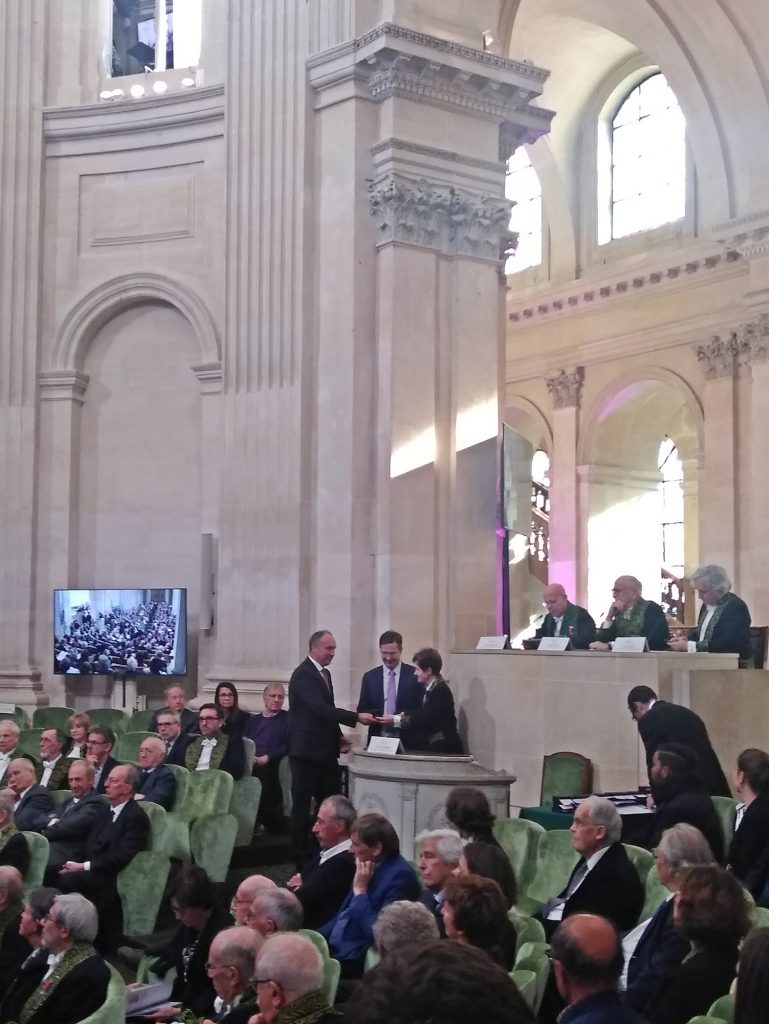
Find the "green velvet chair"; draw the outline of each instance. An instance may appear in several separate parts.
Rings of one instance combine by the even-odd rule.
[[[0,714],[0,720],[8,720],[13,721],[18,725],[20,729],[25,729],[30,727],[31,723],[30,718],[25,709],[19,706],[14,706],[14,711],[11,713]]]
[[[546,939],[544,928],[540,921],[532,917],[521,915],[514,918],[511,915],[516,931],[516,954],[525,944],[536,943],[544,943]]]
[[[166,855],[150,850],[145,850],[138,853],[127,866],[117,874],[117,887],[123,911],[123,934],[130,938],[149,935],[154,932],[170,869],[170,860]]]
[[[43,879],[49,856],[49,842],[43,835],[34,832],[24,831],[22,833],[26,839],[30,853],[30,863],[23,880],[26,887],[36,887],[43,885]]]
[[[128,731],[132,731],[141,732],[149,730],[149,726],[155,713],[154,709],[146,709],[144,710],[135,710],[132,714],[128,726]]]
[[[49,707],[38,708],[33,711],[32,720],[32,728],[58,728],[68,735],[69,731],[69,719],[75,712],[74,708],[63,706],[47,706]]]
[[[707,1015],[698,1015],[692,1018],[691,1018],[688,1024],[727,1024],[722,1019]]]
[[[143,800],[138,802],[150,820],[151,831],[149,849],[164,855],[167,848],[167,840],[166,835],[168,827],[167,813],[161,805],[148,801]]]
[[[754,906],[752,910],[752,919],[755,927],[769,927],[769,908]]]
[[[364,961],[364,973],[370,970],[379,963],[379,956],[374,946],[372,946],[367,950]]]
[[[262,791],[262,782],[249,774],[238,780],[235,780],[228,810],[236,818],[238,825],[235,846],[249,846],[253,839],[254,830]]]
[[[656,873],[654,856],[651,852],[643,848],[630,844],[623,844],[629,859],[634,864],[642,884],[644,887],[650,871],[655,870],[655,875]]]
[[[40,758],[40,749],[39,744],[40,736],[44,730],[42,727],[33,727],[35,728],[24,729],[20,731],[17,749],[39,760]]]
[[[323,978],[322,989],[330,1006],[333,1006],[335,1000],[341,973],[341,967],[340,962],[335,959],[325,959],[323,965]]]
[[[191,856],[195,863],[203,867],[214,882],[225,882],[235,845],[238,823],[234,815],[227,813],[214,813],[201,815],[191,823],[189,831]]]
[[[129,761],[138,763],[139,759],[139,748],[142,742],[149,737],[153,737],[160,738],[157,733],[149,732],[136,732],[130,731],[117,735],[116,743],[111,755],[121,762]]]
[[[501,847],[507,855],[513,867],[520,894],[525,895],[536,871],[537,865],[537,852],[540,839],[545,830],[539,824],[519,818],[498,819],[494,826],[494,833]]]
[[[553,796],[586,796],[591,794],[593,773],[592,760],[578,753],[569,751],[560,751],[544,756],[540,802],[540,806],[551,806]]]
[[[127,731],[128,727],[129,717],[123,710],[114,708],[103,708],[97,708],[89,709],[87,713],[93,726],[111,727],[117,736]]]
[[[244,755],[247,775],[249,774],[253,765],[256,754],[256,747],[254,741],[247,737],[243,737]]]
[[[644,906],[638,921],[642,921],[652,916],[654,912],[671,893],[660,881],[656,869],[649,872],[646,878],[645,889],[645,897]]]
[[[719,1018],[729,1024],[733,1024],[734,1018],[734,1000],[731,994],[726,994],[715,1001],[708,1010],[708,1016]],[[765,1010],[769,1009],[765,1006]]]
[[[72,796],[72,792],[69,790],[54,790],[49,792],[57,807],[61,806],[64,802]]]
[[[122,1024],[125,1020],[126,985],[121,975],[113,966],[109,964],[110,972],[110,979],[108,987],[107,998],[103,1006],[87,1017],[82,1019],[78,1024]]]
[[[532,970],[525,970],[516,968],[509,973],[519,992],[531,1010],[534,1012],[534,1005],[536,1000],[537,986],[537,974]]]
[[[157,962],[157,957],[153,956],[149,956],[145,954],[142,957],[137,968],[136,981],[145,984],[151,984],[165,979],[171,981],[175,978],[177,973],[174,967],[170,968],[169,972],[162,979],[160,975],[154,973],[153,969]]]
[[[311,929],[303,928],[299,930],[299,934],[308,939],[314,944],[325,960],[330,959],[330,954],[327,942],[324,936],[320,933]]]
[[[536,977],[536,983],[534,1001],[532,1008],[535,1014],[538,1014],[544,995],[547,982],[550,972],[550,962],[547,956],[548,945],[544,942],[527,942],[521,946],[516,955],[515,970],[528,970],[533,971]]]
[[[728,849],[734,834],[734,829],[737,801],[730,797],[716,796],[710,796],[721,822],[725,840],[725,849]]]
[[[230,804],[234,779],[229,774],[217,769],[189,772],[185,769],[180,769],[186,773],[186,783],[183,794],[178,793],[173,809],[168,815],[167,854],[188,864],[193,859],[190,843],[190,826],[197,819],[207,814],[219,813]],[[178,783],[180,776],[174,771]]]
[[[535,914],[547,899],[563,890],[578,859],[572,845],[570,830],[552,830],[543,832],[539,841],[536,873],[529,886],[528,893],[519,899],[517,907],[523,914]]]

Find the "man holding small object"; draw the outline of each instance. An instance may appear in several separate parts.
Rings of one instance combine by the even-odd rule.
[[[405,714],[422,705],[423,691],[416,678],[414,667],[402,661],[403,638],[401,634],[393,630],[387,630],[379,637],[379,648],[382,665],[368,671],[362,676],[358,713],[367,712],[375,716],[392,716]],[[369,727],[369,738],[381,735],[399,735],[398,726],[374,724]]]
[[[598,631],[598,639],[588,645],[591,650],[611,650],[613,641],[619,638],[644,636],[650,650],[657,651],[666,650],[670,634],[668,624],[661,606],[655,602],[642,598],[642,584],[637,578],[628,575],[617,578],[612,591],[613,601]]]
[[[667,645],[673,650],[691,653],[737,653],[741,664],[752,665],[753,655],[750,633],[751,615],[744,601],[731,592],[731,581],[722,566],[706,565],[694,571],[691,580],[702,602],[697,627],[689,632],[689,636],[671,639]]]

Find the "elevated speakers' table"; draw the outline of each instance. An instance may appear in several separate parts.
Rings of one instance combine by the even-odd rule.
[[[414,838],[422,830],[447,827],[444,808],[447,795],[454,786],[467,785],[482,789],[488,798],[493,813],[500,818],[509,817],[510,787],[515,781],[515,776],[485,768],[469,756],[405,755],[376,754],[365,751],[353,751],[348,760],[350,797],[359,814],[373,812],[382,814],[392,822],[401,839],[401,853],[408,859],[414,859]]]

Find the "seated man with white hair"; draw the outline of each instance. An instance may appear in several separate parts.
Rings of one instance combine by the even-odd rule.
[[[239,885],[230,903],[230,911],[236,925],[247,926],[252,903],[258,892],[262,890],[277,888],[276,882],[266,876],[256,873],[245,878]]]
[[[261,935],[251,928],[237,926],[220,931],[211,942],[206,967],[217,994],[214,1006],[216,1021],[220,1024],[247,1024],[250,1017],[258,1012],[254,994],[251,988],[255,965],[255,959],[264,941]]]
[[[341,1016],[331,1009],[323,991],[323,961],[320,953],[310,939],[294,934],[274,935],[267,940],[257,956],[254,980],[260,1014],[254,1019],[260,1024],[314,1024],[330,1024]]]
[[[577,808],[571,828],[573,846],[580,858],[562,892],[548,900],[541,909],[539,914],[549,939],[561,921],[574,914],[583,913],[598,914],[610,920],[621,933],[636,925],[644,900],[644,890],[637,872],[620,841],[622,826],[620,814],[610,800],[597,796],[590,796],[581,802]]]
[[[256,894],[246,918],[247,925],[258,932],[265,938],[279,932],[296,932],[303,926],[303,912],[301,904],[296,896],[287,889],[277,888],[262,888]]]
[[[458,866],[464,846],[464,842],[458,833],[450,829],[423,830],[416,838],[415,842],[418,852],[418,865],[425,888],[419,897],[420,901],[434,917],[441,936],[445,936],[445,928],[442,915],[445,883],[454,873]]]
[[[2,719],[0,723],[0,788],[8,786],[8,769],[12,760],[18,756],[16,749],[20,734],[20,728],[16,722],[10,719]]]
[[[711,564],[696,569],[690,579],[702,602],[697,626],[689,632],[688,638],[673,638],[667,645],[674,650],[687,652],[720,653],[737,653],[741,663],[751,666],[753,662],[753,653],[750,633],[751,615],[744,601],[731,592],[731,580],[723,567]]]
[[[423,903],[404,900],[399,900],[388,905],[379,914],[373,926],[374,945],[380,961],[389,955],[402,950],[405,945],[413,944],[420,949],[439,938],[439,929],[434,915]]]

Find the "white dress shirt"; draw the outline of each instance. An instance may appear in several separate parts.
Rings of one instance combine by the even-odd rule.
[[[610,847],[606,846],[593,853],[585,862],[586,869],[585,873],[568,897],[563,897],[562,901],[549,912],[547,916],[547,920],[562,921],[565,903],[579,888],[589,873],[598,863],[609,848]]]
[[[56,765],[60,759],[61,755],[60,756],[51,761],[43,760],[42,764],[43,766],[43,771],[40,782],[43,787],[46,787],[50,781],[51,775]]]
[[[217,744],[218,740],[212,737],[203,738],[202,744],[202,748],[195,771],[205,770],[209,768],[213,751]]]
[[[698,634],[699,642],[703,640],[705,636],[707,628],[716,610],[717,605],[705,605],[707,610],[701,624],[698,629]],[[697,653],[697,641],[687,641],[687,653]]]
[[[321,851],[320,854],[319,864],[323,864],[328,860],[340,853],[349,850],[351,846],[351,839],[348,838],[332,847]]]

